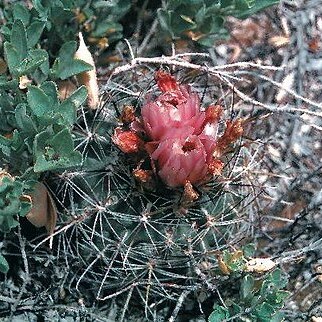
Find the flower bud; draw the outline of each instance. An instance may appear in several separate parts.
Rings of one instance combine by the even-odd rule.
[[[138,152],[143,145],[143,143],[139,136],[134,132],[130,130],[123,130],[120,128],[116,128],[112,137],[112,141],[119,147],[122,152],[127,153],[133,153]]]

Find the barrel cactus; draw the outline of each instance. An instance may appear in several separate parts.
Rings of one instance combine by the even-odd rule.
[[[129,82],[131,78],[140,77],[142,69],[127,76],[126,92],[110,81],[111,88],[103,97],[104,104],[96,110],[81,110],[73,133],[77,150],[81,152],[83,159],[82,166],[48,177],[47,182],[57,203],[60,221],[54,234],[59,256],[68,265],[70,281],[84,297],[89,292],[102,301],[114,299],[123,303],[122,319],[126,311],[144,305],[146,318],[153,319],[164,303],[175,303],[182,295],[196,294],[201,302],[217,289],[219,281],[227,279],[222,254],[224,250],[232,251],[237,243],[246,236],[249,228],[248,214],[244,207],[250,200],[251,191],[243,183],[243,164],[247,151],[240,143],[245,119],[231,119],[230,112],[221,104],[214,102],[214,92],[204,90],[202,82],[190,85],[167,72],[159,70],[152,74],[138,82]],[[181,73],[182,80],[186,74]]]

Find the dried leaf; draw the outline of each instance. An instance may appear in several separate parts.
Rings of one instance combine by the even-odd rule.
[[[269,43],[273,46],[279,48],[288,45],[290,41],[290,38],[287,36],[281,36],[277,35],[279,36],[274,36],[270,38],[269,39]]]
[[[135,180],[143,187],[148,190],[153,190],[155,186],[155,182],[153,176],[153,171],[151,170],[146,170],[138,168],[132,171],[132,174]]]
[[[78,23],[81,24],[85,22],[86,20],[86,15],[79,9],[81,8],[76,8],[78,9],[74,10],[75,16]]]
[[[7,65],[4,59],[0,57],[0,74],[5,74],[7,70]]]
[[[243,20],[231,17],[227,19],[230,26],[231,34],[231,39],[227,43],[231,47],[233,51],[229,61],[234,62],[238,60],[244,48],[247,48],[252,46],[261,44],[263,46],[266,41],[267,35],[271,32],[272,26],[270,19],[262,19],[257,22],[250,18]]]
[[[82,33],[79,33],[79,42],[80,40],[79,47],[75,54],[75,58],[83,61],[93,66],[92,70],[81,73],[77,75],[77,79],[79,83],[86,86],[88,93],[88,106],[92,109],[96,109],[98,105],[99,101],[99,91],[94,60],[83,39]]]
[[[312,53],[316,53],[320,50],[321,46],[321,43],[319,37],[315,37],[309,41],[308,44],[309,49]]]
[[[19,80],[19,89],[26,89],[28,86],[29,85],[32,83],[32,79],[31,81],[27,76],[24,75],[20,77]]]
[[[188,180],[184,186],[183,197],[183,203],[190,203],[198,199],[199,197],[199,195],[195,189],[194,189],[192,184],[191,184]]]
[[[251,46],[255,44],[261,44],[264,42],[265,38],[272,27],[271,21],[268,19],[262,19],[257,22],[250,18],[243,20],[238,19],[230,17],[228,20],[231,25],[231,34],[232,40],[241,46],[246,47]]]
[[[312,322],[322,322],[322,317],[318,317],[312,316],[311,319]]]
[[[289,74],[283,79],[283,80],[281,84],[282,85],[276,96],[276,101],[277,103],[281,103],[286,97],[288,93],[287,92],[286,90],[290,90],[293,86],[294,82],[294,74],[293,72]]]
[[[217,159],[214,158],[208,165],[208,169],[211,174],[216,175],[220,175],[224,166],[224,164],[221,160]]]
[[[122,123],[129,124],[135,121],[136,119],[135,112],[135,108],[133,106],[129,105],[125,105],[123,108],[120,119]]]
[[[39,181],[36,186],[33,192],[30,196],[32,203],[32,208],[26,217],[34,226],[39,227],[45,227],[49,235],[52,235],[56,225],[57,217],[57,213],[55,205],[53,200],[45,185]]]
[[[68,98],[77,88],[75,84],[69,80],[62,80],[64,81],[59,81],[57,82],[59,95],[59,99],[62,101]]]
[[[232,52],[232,54],[229,60],[230,63],[236,62],[241,54],[242,52],[242,47],[239,47],[241,46],[235,44],[231,44]]]
[[[9,177],[10,179],[14,179],[9,173],[4,170],[3,171],[0,167],[0,183],[4,177]]]
[[[229,275],[231,271],[227,264],[224,261],[221,255],[219,255],[217,259],[218,261],[218,266],[221,272],[226,275]]]
[[[264,273],[273,269],[277,264],[272,260],[268,258],[253,258],[246,263],[245,270],[248,272]]]
[[[99,49],[103,50],[109,47],[109,42],[107,37],[102,37],[104,38],[100,38],[97,44],[97,45],[99,48]]]
[[[102,64],[106,64],[117,63],[122,62],[122,57],[121,57],[118,55],[110,55],[112,56],[108,56],[101,59],[100,61]]]
[[[194,41],[197,41],[206,35],[200,32],[194,32],[189,30],[190,31],[186,31],[184,34],[188,37]]]
[[[153,173],[151,170],[135,169],[132,172],[132,173],[134,177],[138,182],[143,183],[143,184],[148,183],[152,181],[152,177]]]

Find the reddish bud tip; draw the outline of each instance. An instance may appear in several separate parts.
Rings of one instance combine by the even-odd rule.
[[[206,115],[205,119],[205,123],[215,123],[219,121],[223,113],[223,108],[219,105],[211,105],[206,109],[205,113]]]
[[[152,172],[151,170],[135,169],[132,173],[135,179],[140,182],[143,183],[147,183],[151,182],[152,178]]]
[[[119,147],[122,152],[127,153],[133,153],[138,152],[143,144],[142,140],[140,138],[135,132],[128,130],[123,130],[120,128],[116,128],[112,137],[112,141]]]
[[[241,136],[243,132],[242,121],[241,119],[236,119],[238,120],[231,121],[227,121],[226,124],[226,129],[224,134],[223,137],[225,140],[227,144],[233,143],[235,141]]]
[[[175,78],[165,71],[160,70],[155,73],[155,79],[159,88],[162,92],[169,92],[174,91],[179,89],[179,86]]]
[[[134,107],[130,105],[125,105],[122,111],[121,118],[122,123],[132,123],[136,119]]]
[[[211,174],[216,175],[220,175],[224,166],[224,163],[218,159],[213,159],[208,165],[208,169]]]
[[[238,120],[231,121],[227,121],[226,124],[226,128],[223,135],[220,137],[217,143],[217,146],[214,152],[214,155],[218,157],[224,152],[231,143],[235,142],[238,138],[242,136],[243,132],[243,128],[242,126],[243,120],[241,119],[236,119]]]
[[[199,194],[197,192],[193,187],[190,181],[188,181],[184,184],[183,201],[189,203],[194,201],[198,199],[199,198]]]

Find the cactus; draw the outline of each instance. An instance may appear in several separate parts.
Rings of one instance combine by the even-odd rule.
[[[158,178],[150,185],[145,182],[136,180],[133,170],[138,169],[138,163],[151,171],[149,154],[142,152],[127,154],[120,150],[111,138],[117,127],[127,127],[120,120],[118,111],[114,109],[113,103],[118,102],[119,108],[135,106],[136,118],[140,118],[141,109],[147,97],[132,98],[116,90],[108,94],[113,98],[108,100],[102,108],[94,112],[82,110],[73,133],[75,137],[75,145],[83,157],[83,163],[79,168],[67,171],[47,179],[57,202],[61,221],[56,231],[56,237],[61,248],[58,253],[67,263],[71,263],[69,269],[77,290],[83,294],[90,290],[98,300],[119,298],[126,303],[122,316],[130,303],[144,305],[146,318],[152,318],[163,302],[169,300],[175,303],[183,292],[199,292],[203,287],[214,292],[220,279],[226,279],[218,264],[218,259],[223,250],[230,249],[245,236],[245,232],[248,228],[247,213],[243,206],[250,201],[249,192],[240,182],[242,178],[236,169],[246,150],[240,145],[222,157],[224,168],[220,176],[216,175],[190,188],[198,197],[189,199],[188,187],[172,187]],[[227,130],[222,119],[219,123],[219,134],[226,134]],[[145,91],[160,93],[154,86]],[[211,102],[210,93],[203,99]],[[148,86],[143,82],[139,86]],[[148,158],[142,161],[142,155]]]

